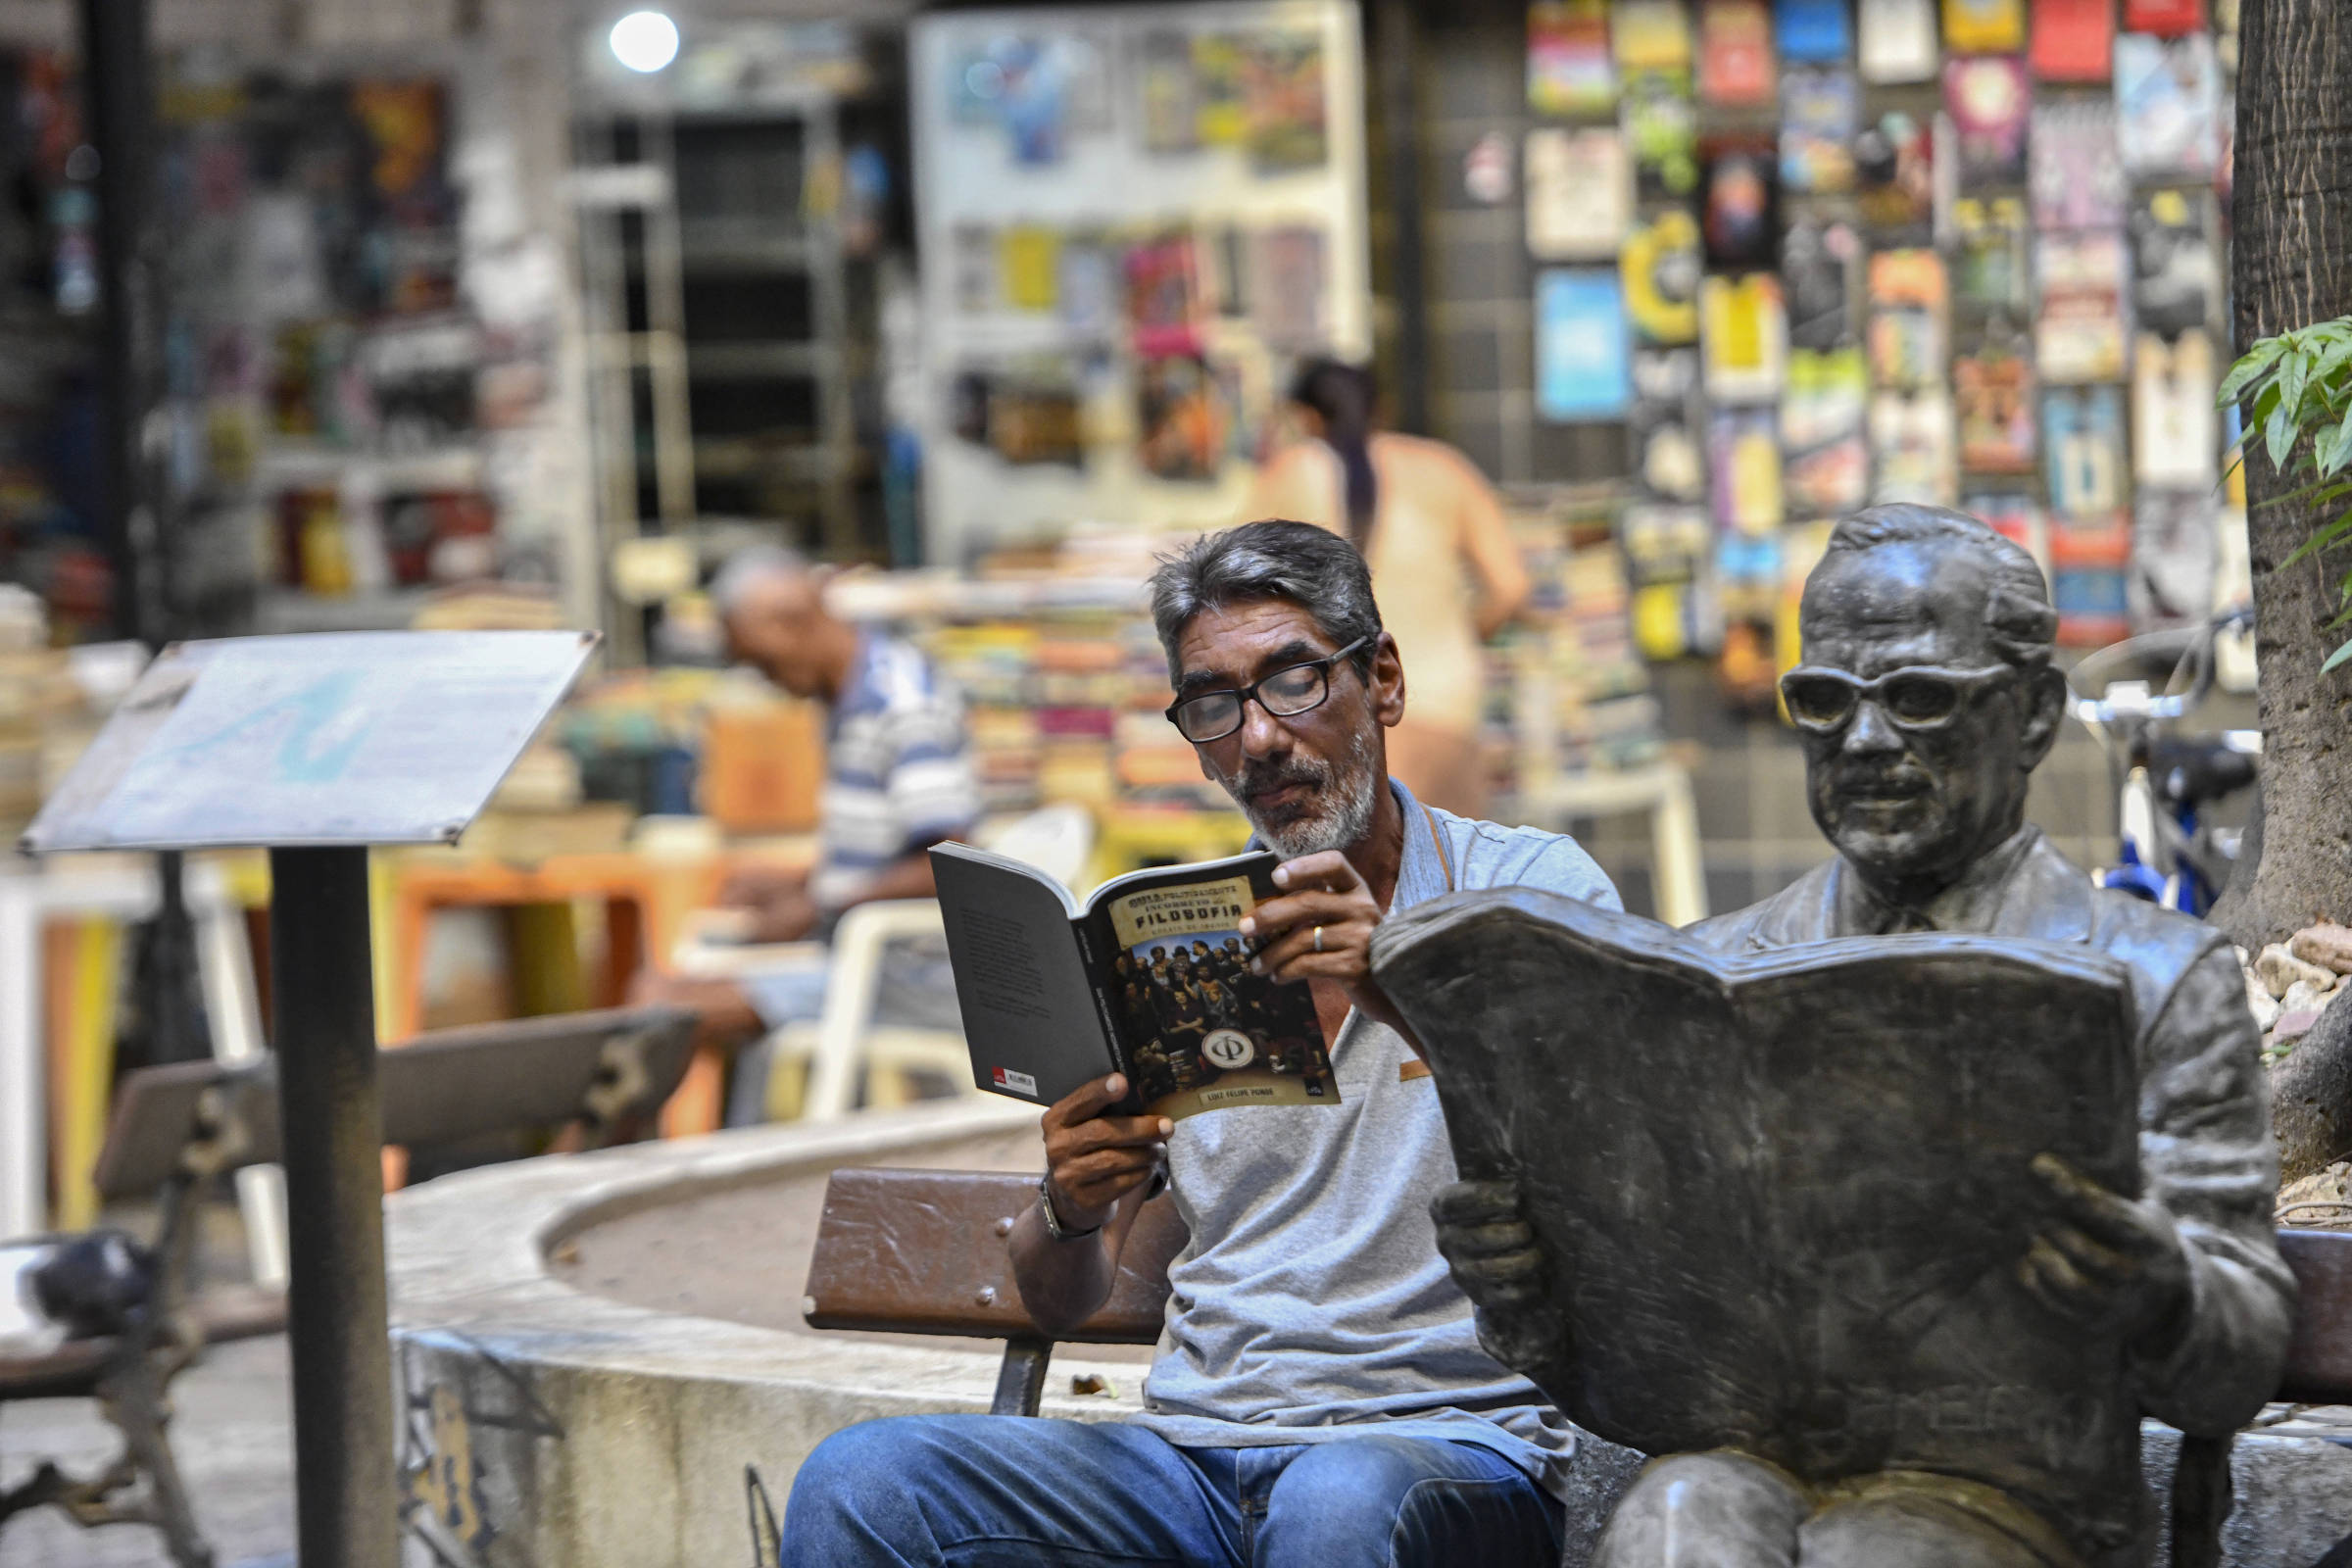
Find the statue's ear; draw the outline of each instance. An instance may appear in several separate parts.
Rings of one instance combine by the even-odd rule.
[[[2024,699],[2027,706],[2021,752],[2021,763],[2027,771],[2038,765],[2050,751],[2065,717],[2067,687],[2063,673],[2054,667],[2045,665],[2029,673],[2023,684]]]

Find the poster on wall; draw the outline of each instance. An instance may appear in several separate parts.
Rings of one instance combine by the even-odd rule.
[[[1585,260],[1616,256],[1626,233],[1633,210],[1633,178],[1620,130],[1612,126],[1536,127],[1525,137],[1526,239],[1531,254],[1539,260]]]
[[[1782,80],[1781,177],[1786,190],[1813,194],[1837,194],[1850,190],[1854,182],[1853,143],[1860,98],[1853,74],[1840,68],[1805,66],[1786,70]]]
[[[2003,333],[1954,361],[1952,374],[1961,466],[1974,474],[2032,475],[2036,469],[2037,417],[2033,375],[2024,342],[2014,333]]]
[[[1246,274],[1250,320],[1262,340],[1271,348],[1293,353],[1323,352],[1330,348],[1327,240],[1322,228],[1304,224],[1280,224],[1249,234]]]
[[[1828,350],[1858,341],[1864,245],[1858,229],[1846,220],[1807,213],[1792,220],[1783,241],[1782,269],[1792,348]]]
[[[2102,84],[2110,79],[2114,17],[2112,0],[2034,0],[2030,63],[2036,79],[2052,83]]]
[[[1869,453],[1865,439],[1869,387],[1863,353],[1857,344],[1825,352],[1791,350],[1780,412],[1784,461],[1784,488],[1789,513],[1798,515],[1838,515],[1859,508],[1867,501],[1870,478]]]
[[[1854,145],[1859,209],[1866,223],[1883,234],[1891,235],[1923,228],[1932,222],[1935,207],[1935,136],[1930,119],[1900,110],[1888,110],[1862,129]]]
[[[1846,0],[1774,0],[1775,41],[1783,62],[1844,63],[1852,58],[1854,47]]]
[[[2035,247],[2035,266],[2041,304],[2035,322],[2035,363],[2040,380],[2055,384],[2120,380],[2124,374],[2126,344],[2124,302],[2125,255],[2120,232],[2091,232],[2040,235]]]
[[[2202,32],[2171,39],[2136,33],[2119,34],[2115,44],[2115,87],[2124,168],[2137,177],[2188,176],[2209,177],[2220,170],[2222,96],[2219,67],[2211,35]]]
[[[1733,132],[1706,137],[1701,144],[1701,229],[1707,262],[1712,270],[1745,270],[1777,267],[1780,235],[1778,187],[1779,158],[1775,139],[1764,133]]]
[[[2123,0],[2123,28],[2128,31],[2167,36],[2180,36],[2204,30],[2207,24],[2204,0]]]
[[[1757,272],[1741,276],[1708,275],[1701,287],[1702,384],[1708,397],[1718,403],[1772,402],[1784,385],[1788,348],[1786,307],[1777,273]]]
[[[1929,81],[1936,78],[1939,61],[1936,0],[1858,0],[1858,70],[1864,80],[1881,86]]]
[[[2145,331],[2135,340],[2132,375],[2133,472],[2142,486],[2169,486],[2211,490],[2219,476],[2220,427],[2213,392],[2221,375],[2211,338],[2202,330],[2187,330],[2172,342]]]
[[[1603,112],[1614,106],[1617,84],[1611,59],[1606,0],[1533,0],[1528,9],[1528,107],[1535,115],[1565,116]]]
[[[1943,82],[1946,110],[1954,127],[1959,162],[1958,176],[1962,188],[2022,183],[2026,173],[2026,139],[2033,93],[2023,59],[2011,56],[1980,56],[1946,60]]]
[[[1627,77],[1649,72],[1689,73],[1693,61],[1689,18],[1683,0],[1618,0],[1611,15],[1611,37],[1617,68]]]
[[[2111,518],[2121,514],[2126,492],[2125,433],[2120,389],[2110,386],[2044,387],[2041,408],[2045,494],[2053,516],[2080,521]]]
[[[1875,468],[1872,499],[1875,503],[1905,502],[1950,507],[1958,492],[1953,412],[1949,395],[1938,386],[1911,393],[1884,389],[1872,395],[1869,422]]]
[[[2128,636],[2131,630],[2129,578],[2132,540],[2130,520],[2119,515],[2088,522],[2055,518],[2049,530],[2052,603],[2058,613],[2057,641],[2064,647],[2102,647]]]
[[[2142,489],[2134,495],[2128,605],[2133,632],[2180,628],[2203,623],[2212,612],[2217,557],[2216,542],[2219,507],[2209,488],[2183,490]]]
[[[1698,340],[1698,293],[1703,265],[1696,220],[1686,209],[1671,208],[1658,211],[1628,237],[1620,258],[1629,319],[1642,343],[1674,346]]]
[[[1773,410],[1730,408],[1713,411],[1709,424],[1710,510],[1720,531],[1767,538],[1784,520],[1782,463],[1777,416]]]
[[[1775,96],[1775,63],[1770,19],[1763,0],[1700,0],[1698,88],[1700,99],[1719,108],[1769,107]]]
[[[1179,230],[1131,246],[1126,259],[1129,332],[1135,353],[1145,356],[1180,356],[1200,353],[1204,316],[1195,242],[1190,232]]]
[[[1910,248],[1875,252],[1870,259],[1867,283],[1869,315],[1867,343],[1873,382],[1878,387],[1910,390],[1940,386],[1944,380],[1949,335],[1948,282],[1941,258],[1930,248]]]
[[[2042,229],[2115,228],[2124,222],[2127,185],[2118,135],[2116,112],[2110,100],[2074,98],[2036,104],[2033,110],[2029,151],[2030,189],[2034,225]]]
[[[1173,155],[1194,152],[1200,145],[1198,125],[1200,113],[1191,37],[1180,31],[1158,30],[1145,33],[1135,46],[1137,95],[1142,111],[1143,145],[1149,153]]]
[[[1629,77],[1625,87],[1621,120],[1634,166],[1638,194],[1644,200],[1687,200],[1695,194],[1698,185],[1697,114],[1687,73],[1651,72]]]
[[[1268,30],[1247,36],[1241,51],[1240,65],[1246,127],[1245,140],[1253,167],[1263,174],[1322,167],[1328,155],[1323,53],[1320,35],[1309,32]]]
[[[1162,480],[1208,482],[1215,479],[1225,460],[1236,412],[1232,377],[1221,375],[1200,355],[1177,354],[1143,358],[1136,367],[1138,463],[1144,471]]]
[[[1553,422],[1611,419],[1622,416],[1631,397],[1626,320],[1619,277],[1614,270],[1546,269],[1537,275],[1536,393],[1539,416]]]
[[[2133,263],[2133,311],[2137,325],[2146,330],[2168,337],[2218,323],[2223,286],[2217,241],[2218,217],[2214,195],[2204,188],[2164,188],[2136,193],[2129,225]]]
[[[2013,196],[1957,199],[1952,207],[1954,247],[1953,293],[1956,308],[1973,316],[1999,316],[2023,322],[2031,304],[2028,247],[2029,232],[2024,202]]]
[[[1636,482],[1651,498],[1681,503],[1698,503],[1705,499],[1705,463],[1699,435],[1699,357],[1693,349],[1636,349],[1630,369],[1634,400],[1628,414],[1630,466]]]
[[[1947,51],[1963,54],[1998,54],[2022,52],[2026,45],[2026,24],[2024,0],[1942,0],[1943,41]]]

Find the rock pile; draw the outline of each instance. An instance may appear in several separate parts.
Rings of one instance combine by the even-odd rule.
[[[2249,959],[2242,949],[2237,951],[2246,978],[2248,1004],[2263,1032],[2263,1056],[2274,1068],[2289,1056],[2328,1004],[2352,990],[2352,927],[2324,922],[2296,933],[2287,943],[2271,945]],[[2280,1188],[2277,1215],[2280,1224],[2328,1228],[2352,1228],[2352,1162],[2340,1161]]]
[[[2245,976],[2249,1007],[2262,1031],[2265,1062],[2276,1063],[2316,1024],[2322,1010],[2340,994],[2352,988],[2352,928],[2329,922],[2303,929],[2285,943],[2273,944],[2251,958],[2243,949],[2236,950]]]

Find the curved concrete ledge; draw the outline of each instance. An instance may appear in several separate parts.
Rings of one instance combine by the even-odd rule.
[[[727,1228],[719,1245],[682,1224],[678,1233],[721,1271],[776,1244],[760,1230],[757,1189],[804,1184],[788,1200],[804,1203],[817,1174],[843,1162],[933,1162],[958,1146],[1034,1129],[1034,1108],[991,1099],[946,1102],[816,1127],[789,1126],[502,1165],[438,1180],[390,1199],[386,1220],[409,1561],[416,1568],[476,1563],[485,1568],[690,1568],[773,1561],[760,1544],[800,1463],[826,1435],[856,1421],[893,1413],[987,1409],[998,1361],[987,1349],[800,1331],[652,1307],[581,1288],[557,1260],[608,1229],[654,1223],[662,1209],[724,1204]],[[2240,1437],[2234,1455],[2237,1508],[2227,1528],[2225,1561],[2236,1568],[2309,1568],[2352,1531],[2352,1411],[2287,1412],[2274,1406],[2268,1428]],[[1067,1391],[1071,1371],[1099,1373],[1121,1392],[1113,1397],[1048,1396],[1049,1414],[1099,1420],[1136,1408],[1140,1366],[1090,1359],[1076,1347],[1057,1358],[1050,1387]],[[1591,1518],[1602,1516],[1637,1456],[1595,1451]],[[2168,1486],[2178,1437],[2149,1423],[2146,1442],[2151,1486]],[[798,1323],[798,1275],[787,1299],[760,1302],[768,1324]],[[771,1256],[763,1270],[782,1279],[791,1266]]]
[[[583,1290],[558,1277],[550,1257],[584,1232],[637,1213],[819,1172],[845,1162],[903,1159],[980,1136],[1035,1127],[1035,1109],[995,1100],[947,1102],[814,1127],[787,1126],[506,1164],[452,1176],[395,1195],[386,1205],[396,1391],[403,1406],[402,1460],[411,1536],[430,1537],[450,1561],[642,1568],[757,1561],[751,1533],[762,1494],[779,1514],[794,1469],[822,1437],[855,1421],[891,1413],[988,1409],[998,1366],[993,1353],[769,1328],[650,1309]],[[1066,1390],[1071,1371],[1097,1371],[1122,1392],[1114,1397],[1048,1396],[1051,1414],[1099,1419],[1136,1408],[1137,1366],[1089,1361],[1076,1349],[1056,1358],[1054,1386]],[[435,1548],[412,1538],[410,1561],[435,1565]],[[736,1239],[747,1253],[761,1245],[758,1234]],[[784,1309],[797,1319],[798,1281]]]

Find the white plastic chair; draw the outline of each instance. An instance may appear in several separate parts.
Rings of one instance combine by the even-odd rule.
[[[965,1043],[957,1030],[906,1026],[878,1026],[873,1022],[880,975],[887,948],[894,942],[939,937],[944,930],[940,906],[935,900],[875,901],[846,910],[834,933],[822,1016],[814,1023],[786,1024],[771,1037],[768,1100],[771,1112],[790,1109],[790,1079],[778,1072],[787,1062],[808,1062],[808,1075],[798,1113],[802,1121],[830,1121],[848,1114],[855,1105],[860,1065],[865,1068],[867,1103],[876,1107],[903,1105],[910,1097],[907,1074],[916,1070],[942,1075],[965,1094],[975,1094]],[[1094,820],[1084,807],[1060,804],[1034,811],[981,836],[981,847],[1039,868],[1069,887],[1082,875],[1093,851]]]

